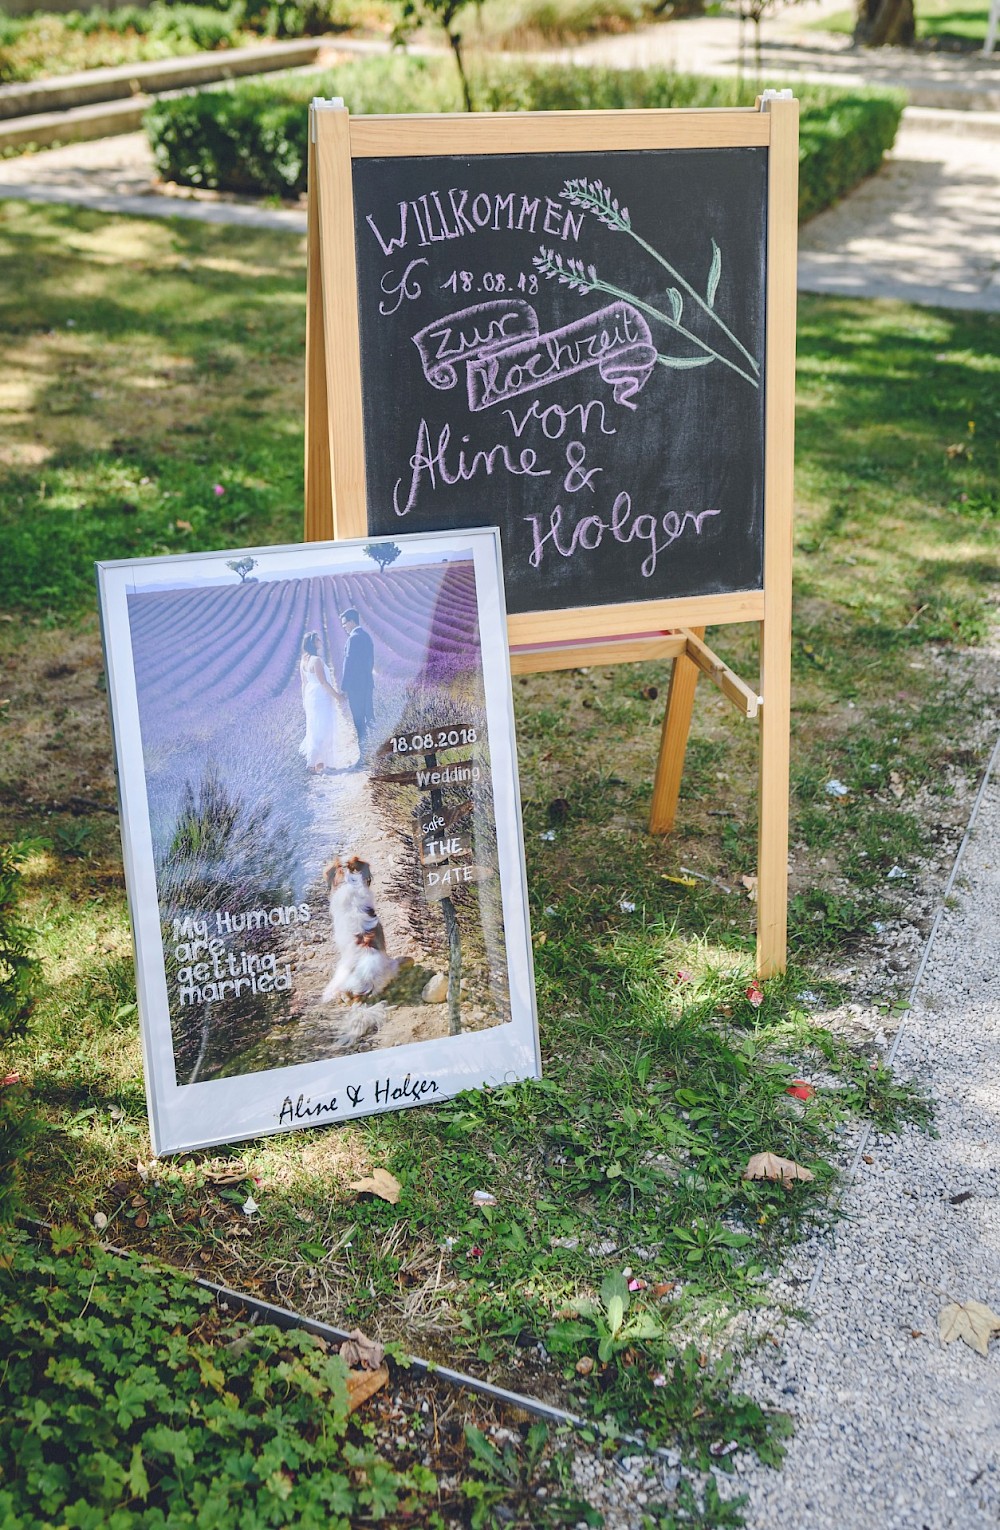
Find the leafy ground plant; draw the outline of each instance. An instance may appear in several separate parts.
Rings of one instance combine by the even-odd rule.
[[[14,1232],[0,1266],[4,1368],[0,1386],[0,1515],[6,1523],[65,1524],[87,1527],[166,1523],[246,1526],[321,1525],[343,1530],[435,1504],[437,1481],[419,1462],[396,1470],[373,1449],[370,1428],[351,1426],[346,1368],[342,1359],[313,1337],[260,1326],[252,1331],[219,1315],[211,1296],[182,1277],[80,1246],[74,1228],[54,1228],[47,1247]]]
[[[989,630],[996,587],[997,367],[993,319],[826,299],[801,301],[793,799],[793,968],[787,978],[758,986],[752,973],[755,761],[753,732],[711,694],[699,695],[676,835],[653,841],[644,829],[667,678],[654,666],[526,677],[515,688],[545,1078],[540,1083],[466,1096],[437,1107],[150,1165],[104,695],[87,565],[92,558],[295,540],[301,526],[303,249],[288,237],[21,206],[0,209],[0,245],[12,277],[1,314],[8,333],[9,415],[0,473],[9,620],[0,623],[5,698],[0,834],[23,842],[24,921],[36,931],[45,980],[28,1037],[7,1052],[45,1126],[26,1171],[36,1213],[81,1227],[102,1216],[114,1241],[329,1320],[372,1329],[412,1350],[554,1398],[590,1419],[594,1443],[615,1450],[634,1426],[683,1455],[685,1478],[657,1524],[734,1523],[700,1466],[724,1469],[738,1444],[776,1461],[787,1422],[742,1397],[717,1353],[731,1317],[758,1303],[790,1242],[831,1217],[830,1193],[850,1122],[926,1122],[928,1103],[881,1066],[878,1027],[889,1032],[966,812],[1000,689],[989,650],[971,650]],[[463,1513],[530,1512],[503,1437],[477,1455],[461,1421],[450,1446],[453,1475],[483,1478]],[[811,1170],[813,1181],[746,1180],[748,1160],[765,1150]],[[754,673],[753,633],[730,628],[712,640],[739,672]],[[381,1166],[401,1184],[396,1206],[349,1188]]]

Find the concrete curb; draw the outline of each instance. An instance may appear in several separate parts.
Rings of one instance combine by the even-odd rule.
[[[176,58],[82,71],[55,78],[0,86],[0,122],[88,106],[212,83],[249,74],[257,74],[314,63],[322,47],[330,45],[324,39],[308,38],[269,43],[241,48],[204,52]]]
[[[908,106],[904,112],[904,119],[907,125],[915,130],[942,133],[971,135],[977,137],[1000,137],[1000,111],[967,111]]]
[[[77,142],[119,135],[135,131],[141,127],[143,115],[154,98],[143,94],[137,94],[128,99],[41,113],[0,122],[0,149]]]

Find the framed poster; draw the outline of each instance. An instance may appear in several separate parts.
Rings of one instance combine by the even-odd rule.
[[[156,1154],[181,1151],[445,1098],[463,1089],[539,1076],[539,1057],[498,532],[493,529],[105,563],[97,566],[151,1132]]]

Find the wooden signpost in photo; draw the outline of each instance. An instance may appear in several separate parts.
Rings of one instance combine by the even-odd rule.
[[[704,673],[760,731],[757,969],[761,977],[781,972],[786,962],[798,103],[766,92],[755,109],[665,110],[352,118],[340,102],[314,101],[310,114],[305,533],[308,541],[498,524],[502,541],[512,671],[518,673],[652,659],[674,661],[648,825],[657,834],[673,826],[697,679]],[[704,644],[709,625],[760,624],[760,681],[748,686]]]

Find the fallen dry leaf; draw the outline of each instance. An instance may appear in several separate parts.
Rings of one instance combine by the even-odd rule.
[[[742,875],[740,878],[740,883],[746,891],[748,897],[751,902],[756,902],[758,894],[758,877],[755,875]]]
[[[352,1413],[388,1382],[389,1378],[388,1367],[383,1364],[377,1371],[350,1370],[347,1377],[349,1410]]]
[[[207,1182],[223,1187],[234,1186],[249,1177],[249,1169],[243,1160],[228,1160],[214,1159],[202,1165],[202,1171]]]
[[[377,1168],[372,1171],[372,1177],[350,1183],[349,1188],[361,1194],[365,1193],[374,1195],[394,1205],[398,1202],[401,1191],[401,1185],[395,1177],[383,1168]]]
[[[787,1186],[797,1180],[805,1182],[814,1180],[814,1173],[792,1161],[770,1152],[764,1152],[753,1155],[748,1162],[742,1177],[748,1180],[764,1179],[778,1181]]]
[[[889,778],[891,791],[894,797],[898,800],[902,798],[905,790],[902,778],[897,771],[891,771]]]
[[[339,1353],[349,1368],[376,1371],[382,1366],[384,1358],[384,1346],[377,1341],[370,1339],[360,1330],[356,1328],[341,1345]]]
[[[983,1356],[987,1356],[990,1336],[1000,1330],[1000,1317],[987,1306],[975,1300],[971,1300],[963,1304],[953,1303],[942,1309],[939,1316],[939,1334],[943,1343],[948,1344],[959,1338]]]

